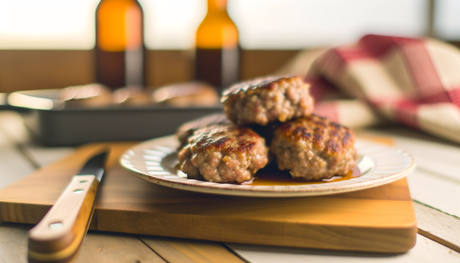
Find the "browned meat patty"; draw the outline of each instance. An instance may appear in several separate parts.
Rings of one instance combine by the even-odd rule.
[[[293,179],[312,180],[317,180],[329,178],[335,175],[346,175],[354,165],[357,157],[356,150],[354,147],[354,135],[351,130],[339,124],[330,121],[325,118],[313,114],[307,117],[303,117],[283,124],[275,131],[270,150],[274,154],[279,169],[284,170],[289,170]]]
[[[179,150],[183,148],[188,142],[189,137],[193,135],[196,130],[209,126],[219,124],[230,124],[231,122],[229,121],[224,113],[216,113],[199,118],[185,123],[180,126],[177,131],[176,135],[180,143]]]
[[[265,140],[249,128],[245,127],[238,127],[231,125],[216,125],[196,130],[193,135],[189,138],[188,143],[179,153],[179,166],[182,171],[188,175],[188,178],[198,179],[202,178],[207,181],[225,183],[241,183],[251,180],[256,171],[264,167],[268,161],[268,149],[265,145]]]
[[[237,84],[224,91],[223,96],[221,100],[224,106],[224,110],[228,118],[234,123],[238,125],[258,124],[264,126],[275,121],[285,122],[293,118],[309,115],[313,109],[313,100],[309,93],[309,84],[304,83],[300,77],[296,76],[290,76],[288,77],[272,77],[264,78]]]

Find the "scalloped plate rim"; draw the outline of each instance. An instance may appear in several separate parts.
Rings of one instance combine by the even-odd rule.
[[[401,156],[402,159],[405,155],[410,161],[406,167],[395,172],[389,172],[376,178],[361,182],[357,182],[350,180],[335,183],[306,185],[284,186],[257,186],[215,183],[183,178],[177,175],[171,174],[163,167],[162,162],[165,156],[175,152],[173,144],[177,145],[175,136],[171,135],[164,137],[156,138],[142,142],[131,147],[122,154],[120,158],[120,162],[121,166],[135,176],[146,181],[160,185],[177,189],[212,194],[253,197],[288,197],[315,196],[336,194],[362,190],[390,183],[400,179],[404,177],[414,169],[415,165],[413,157],[405,151],[400,149],[360,138],[356,139],[358,154],[363,150],[359,145],[362,143],[381,148],[376,153],[364,154],[374,162],[372,170],[360,177],[365,179],[383,167],[379,167],[378,162],[382,157],[376,157],[373,155],[388,151],[392,151],[396,150]],[[132,155],[139,150],[152,150],[152,147],[163,147],[163,151],[164,155],[161,159],[158,166],[162,167],[164,172],[168,172],[170,176],[174,176],[174,179],[157,176],[148,173],[148,171],[142,171],[138,165],[130,165],[128,159],[132,159]],[[160,141],[167,141],[171,146],[166,146]],[[399,166],[404,164],[401,160]]]

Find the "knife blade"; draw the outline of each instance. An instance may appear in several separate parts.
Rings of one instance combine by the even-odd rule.
[[[28,250],[28,259],[30,263],[39,262],[69,262],[75,259],[88,228],[94,211],[94,207],[97,194],[103,179],[105,162],[109,151],[107,149],[94,156],[87,161],[78,174],[73,176],[69,184],[54,205],[37,225],[29,231]]]

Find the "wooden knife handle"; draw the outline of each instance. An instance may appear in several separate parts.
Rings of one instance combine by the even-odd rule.
[[[94,208],[95,199],[99,182],[94,175],[80,175],[73,177],[69,185],[54,205],[37,225],[29,231],[28,250],[28,259],[30,263],[41,262],[70,262],[75,259],[85,235],[88,229]]]

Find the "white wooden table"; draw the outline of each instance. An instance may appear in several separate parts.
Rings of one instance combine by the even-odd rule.
[[[392,255],[327,251],[224,243],[199,241],[160,237],[98,232],[89,232],[85,239],[77,262],[93,263],[104,262],[256,262],[408,262],[460,262],[460,145],[442,140],[404,128],[386,127],[385,128],[357,131],[358,136],[384,136],[392,139],[396,146],[406,150],[414,156],[417,164],[415,171],[408,176],[409,185],[413,200],[418,223],[417,243],[414,248],[405,254]],[[16,112],[0,111],[0,189],[42,167],[71,153],[74,149],[70,147],[60,148],[48,148],[35,145],[24,127],[20,117]],[[27,242],[27,231],[33,226],[0,222],[0,263],[26,262]]]

